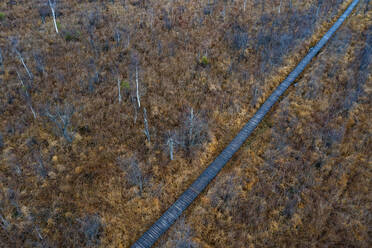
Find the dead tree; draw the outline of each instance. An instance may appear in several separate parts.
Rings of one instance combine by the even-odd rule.
[[[21,85],[21,91],[23,95],[27,105],[30,109],[33,115],[34,119],[38,118],[37,117],[36,113],[32,105],[32,101],[30,91],[29,93],[30,86],[25,84],[19,72],[17,70],[16,72]]]
[[[74,136],[71,130],[72,129],[72,125],[71,120],[73,115],[75,111],[75,107],[70,104],[66,103],[62,106],[56,106],[53,111],[48,107],[47,106],[43,112],[43,115],[47,117],[54,124],[57,129],[57,133],[58,133],[63,137],[64,137],[67,142],[70,143],[73,141]]]
[[[10,224],[0,213],[0,225],[4,230],[8,230],[8,229],[10,225]]]
[[[198,114],[195,114],[193,108],[191,108],[184,121],[183,124],[181,132],[181,142],[182,146],[183,146],[189,150],[190,148],[195,146],[200,145],[208,139],[208,137],[207,122],[200,118]]]
[[[137,64],[135,68],[136,78],[136,96],[139,109],[141,104],[140,103],[139,85],[139,81],[138,72],[138,66]]]
[[[95,247],[100,243],[100,239],[101,233],[103,230],[103,225],[101,221],[101,217],[99,215],[95,214],[96,215],[88,215],[83,218],[84,219],[80,219],[76,220],[81,224],[80,230],[84,235],[85,236],[85,240],[89,248],[90,247]]]
[[[143,191],[144,179],[143,171],[142,170],[135,156],[133,156],[129,158],[118,157],[117,162],[120,168],[121,169],[126,173],[126,177],[129,183],[135,186],[139,187],[139,195],[141,195]]]
[[[11,39],[11,44],[13,52],[16,54],[26,71],[31,81],[33,79],[33,75],[27,66],[21,53],[18,48],[18,46],[19,40],[17,38],[13,37]]]
[[[141,105],[141,96],[144,95],[144,88],[141,84],[140,73],[140,69],[138,56],[134,53],[131,57],[130,66],[129,64],[130,85],[130,98],[132,102],[134,105],[135,114],[134,119],[134,123],[136,123],[138,111],[140,109]]]
[[[57,34],[59,33],[58,28],[56,21],[56,12],[55,14],[56,6],[56,0],[48,0],[48,2],[52,12],[52,15],[54,23],[55,29]]]
[[[144,132],[146,136],[149,143],[151,142],[151,140],[150,135],[148,122],[147,117],[147,113],[146,108],[143,108],[144,125],[145,127]]]
[[[179,141],[176,132],[172,131],[169,131],[167,134],[165,141],[165,149],[166,153],[169,153],[169,156],[172,161],[174,158],[174,154],[176,150],[178,145],[179,145]]]

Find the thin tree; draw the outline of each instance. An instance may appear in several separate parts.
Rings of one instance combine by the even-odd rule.
[[[138,67],[137,63],[135,69],[136,85],[136,96],[139,109],[141,104],[140,103],[139,85],[138,71]]]
[[[119,166],[126,174],[127,179],[132,185],[140,187],[139,188],[139,195],[141,195],[143,190],[144,181],[144,177],[142,169],[141,169],[135,156],[131,156],[133,157],[127,158],[119,157],[117,161],[117,162]]]
[[[67,142],[71,143],[73,140],[74,136],[72,132],[69,130],[73,127],[71,127],[71,120],[75,110],[74,106],[71,105],[67,103],[65,103],[62,107],[58,106],[52,111],[47,107],[44,111],[44,116],[48,117],[49,120],[55,124],[57,128],[59,133],[65,138]]]
[[[117,79],[118,96],[118,100],[120,104],[122,102],[121,89],[121,83],[119,71],[117,66],[115,66],[113,70],[113,72]]]
[[[117,77],[117,81],[118,93],[118,100],[120,104],[122,100],[121,91],[121,83],[119,82],[121,82],[119,77]]]
[[[143,108],[144,124],[145,127],[144,132],[147,138],[148,142],[151,142],[150,136],[149,127],[147,119],[147,113],[146,108]]]
[[[278,7],[278,12],[280,15],[282,3],[282,0],[280,0],[279,9]]]
[[[29,107],[33,115],[34,119],[38,118],[37,117],[36,113],[32,105],[31,95],[30,95],[29,91],[29,87],[27,87],[22,79],[18,71],[16,71],[17,75],[22,87],[22,89],[24,93],[24,97],[26,101],[26,103]]]
[[[177,138],[176,132],[172,131],[169,131],[166,138],[165,147],[166,152],[168,152],[171,160],[175,159],[174,158],[174,154],[177,147],[178,144],[179,146],[178,136]]]
[[[56,21],[56,15],[55,11],[56,7],[56,0],[48,0],[49,5],[51,9],[54,23],[55,29],[57,34],[59,33],[58,28]]]
[[[174,152],[174,141],[172,137],[169,137],[167,141],[167,144],[169,148],[170,159],[173,160],[174,158],[173,154]]]
[[[13,37],[12,39],[11,37],[11,43],[12,49],[16,55],[17,55],[19,59],[26,71],[28,75],[31,80],[33,79],[33,75],[27,66],[21,53],[17,48],[19,41],[17,38]]]
[[[8,221],[0,214],[0,226],[5,230],[7,230],[10,225]]]

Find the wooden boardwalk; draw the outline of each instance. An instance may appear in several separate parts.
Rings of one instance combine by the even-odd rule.
[[[147,248],[152,246],[159,238],[177,219],[194,200],[214,178],[230,159],[239,149],[249,136],[254,130],[274,104],[276,103],[279,98],[301,73],[314,57],[315,57],[354,9],[360,0],[354,0],[348,7],[347,9],[321,39],[308,53],[288,76],[275,90],[263,104],[255,114],[241,130],[231,142],[218,156],[202,173],[188,189],[178,198],[174,204],[170,206],[162,216],[130,247],[135,248]]]

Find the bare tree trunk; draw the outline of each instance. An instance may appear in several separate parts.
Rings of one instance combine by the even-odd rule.
[[[50,8],[51,8],[53,18],[55,29],[57,34],[59,33],[58,30],[57,24],[56,21],[55,8],[56,4],[55,0],[54,1],[52,4],[51,0],[48,0]]]
[[[173,147],[174,143],[173,138],[170,138],[168,141],[170,155],[170,159],[173,160],[173,154],[174,148]]]
[[[136,94],[138,106],[140,109],[140,100],[139,85],[138,71],[138,67],[136,65]]]
[[[1,219],[0,225],[4,228],[2,229],[7,230],[9,226],[9,222],[1,215],[0,216],[0,221]]]
[[[145,128],[144,132],[148,140],[148,142],[151,142],[150,136],[148,123],[147,118],[147,113],[146,108],[143,109],[144,121]]]
[[[43,240],[43,238],[39,231],[39,229],[36,225],[35,228],[35,229],[37,233],[39,238],[42,240]]]
[[[27,73],[30,79],[33,79],[33,75],[32,74],[25,63],[23,58],[21,54],[18,50],[15,50],[19,58]]]
[[[121,92],[121,88],[119,76],[117,80],[118,94],[118,100],[120,104],[122,100]]]

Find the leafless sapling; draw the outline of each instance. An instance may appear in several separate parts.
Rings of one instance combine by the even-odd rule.
[[[96,9],[86,13],[82,16],[84,17],[84,22],[88,32],[89,36],[89,42],[94,52],[95,58],[99,58],[99,57],[101,50],[99,45],[99,41],[95,34],[95,32],[98,26],[101,25],[102,21],[102,16],[99,10],[96,7]],[[97,42],[95,41],[98,40]]]
[[[84,235],[88,247],[93,247],[100,244],[100,238],[103,227],[103,225],[101,221],[101,217],[97,214],[94,215],[88,215],[81,219],[76,220],[81,224],[80,230]]]
[[[57,128],[57,132],[61,134],[66,140],[67,142],[71,143],[73,140],[74,136],[72,130],[71,132],[72,126],[71,120],[76,108],[70,104],[66,103],[62,106],[57,106],[52,110],[47,107],[46,108],[43,112],[44,116],[45,116],[53,123],[54,123]]]
[[[100,73],[98,69],[97,68],[94,58],[93,58],[89,60],[88,65],[88,71],[89,75],[88,84],[88,90],[91,92],[95,91],[94,90],[95,84],[99,84],[100,80]],[[94,74],[93,75],[93,76],[90,75]]]
[[[47,174],[47,170],[44,164],[44,163],[41,152],[38,146],[37,148],[33,149],[32,154],[33,152],[34,159],[35,159],[37,163],[36,166],[36,170],[37,174],[41,176],[44,180],[46,178]]]
[[[150,20],[149,23],[150,21],[150,30],[153,30],[154,18],[154,9],[151,7],[148,12],[149,12],[149,16]]]
[[[162,11],[162,13],[164,22],[164,26],[167,30],[171,30],[173,25],[168,13],[164,8]],[[171,11],[172,10],[168,11],[171,12]]]
[[[194,146],[200,145],[208,139],[208,132],[207,123],[196,114],[194,112],[193,108],[191,108],[184,121],[182,131],[181,129],[182,135],[182,139],[181,143],[185,148],[189,149]]]
[[[170,159],[173,160],[174,146],[174,141],[172,137],[171,137],[167,140],[167,144],[169,148]]]
[[[129,183],[135,186],[139,187],[139,193],[141,196],[143,189],[144,181],[144,177],[143,172],[135,156],[131,156],[133,157],[127,158],[119,157],[117,161],[118,164],[121,169],[125,172],[126,172],[126,176]]]
[[[8,229],[10,225],[10,224],[0,213],[0,225],[4,230],[8,230]]]
[[[31,229],[33,233],[33,231],[35,232],[34,235],[36,233],[37,238],[42,241],[44,240],[44,239],[41,233],[41,230],[38,225],[36,221],[34,216],[30,214],[26,216],[25,215],[25,220],[27,220],[28,227],[29,227],[31,232]]]
[[[122,28],[120,32],[121,36],[121,39],[124,44],[123,43],[123,48],[126,49],[128,49],[130,44],[131,38],[131,36],[130,31],[124,28],[123,29]]]
[[[176,132],[169,131],[167,134],[165,142],[165,150],[168,154],[169,152],[170,159],[173,160],[174,158],[174,154],[177,147],[179,143],[176,133]]]
[[[138,56],[134,53],[131,57],[131,61],[129,66],[130,84],[131,92],[130,96],[131,100],[134,105],[135,114],[134,119],[134,123],[136,123],[137,117],[137,113],[141,106],[141,97],[144,93],[144,89],[141,83],[139,72],[140,69]]]
[[[148,122],[147,117],[147,113],[146,108],[143,108],[144,125],[145,128],[144,131],[145,134],[149,143],[151,142],[151,140],[150,135]]]
[[[44,59],[43,58],[41,54],[37,52],[33,54],[36,66],[36,68],[38,72],[38,73],[42,75],[45,71]]]
[[[261,87],[258,85],[254,85],[252,88],[252,97],[250,102],[252,106],[255,106],[257,103],[262,93]]]
[[[20,176],[22,172],[22,170],[19,162],[15,154],[12,150],[8,150],[6,151],[5,151],[3,155],[4,155],[5,161],[8,166],[11,170],[13,172],[18,176]]]
[[[114,31],[114,39],[116,42],[116,46],[119,47],[120,47],[120,46],[122,39],[122,33],[120,29],[118,28],[117,27]]]
[[[13,37],[11,39],[11,44],[13,52],[17,55],[19,59],[26,71],[31,81],[33,79],[33,75],[32,73],[27,66],[21,53],[18,48],[18,46],[19,40],[17,38]]]
[[[52,13],[53,20],[55,28],[57,34],[59,33],[58,28],[56,21],[56,12],[55,14],[56,6],[56,0],[48,0],[49,5],[51,9]]]
[[[30,87],[30,85],[26,85],[23,80],[19,72],[17,70],[16,72],[21,85],[21,91],[24,96],[26,103],[29,107],[33,115],[34,119],[38,118],[37,117],[36,113],[32,105],[32,101],[31,96],[29,91]]]
[[[280,15],[282,3],[282,0],[280,0],[279,6],[278,8],[278,12]]]
[[[120,104],[122,100],[121,91],[121,82],[119,77],[117,77],[117,81],[118,93],[118,100]]]
[[[138,70],[138,65],[136,65],[135,69],[136,77],[135,75],[136,85],[136,96],[139,109],[140,108],[140,104],[141,106],[140,101],[139,87],[139,83]]]

